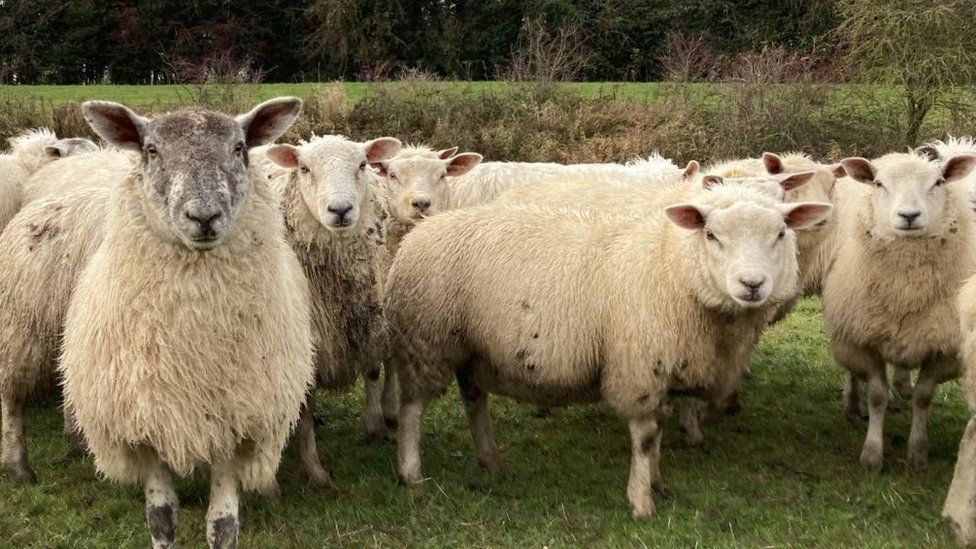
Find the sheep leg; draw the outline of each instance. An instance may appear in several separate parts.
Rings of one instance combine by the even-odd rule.
[[[302,469],[314,486],[327,488],[335,490],[337,488],[329,472],[323,466],[318,454],[314,429],[314,417],[315,402],[313,389],[309,393],[301,414],[296,432],[298,447],[299,458]]]
[[[399,387],[397,374],[395,368],[388,365],[384,365],[385,378],[384,382],[382,400],[382,406],[384,419],[387,427],[391,429],[396,428],[399,405]]]
[[[365,377],[365,401],[366,399],[365,428],[367,438],[374,441],[383,441],[386,437],[386,426],[382,404],[382,398],[380,382],[380,370],[378,365],[371,367]]]
[[[63,407],[64,430],[64,434],[72,446],[75,451],[81,455],[86,455],[89,450],[86,440],[75,420],[74,416],[67,407]]]
[[[910,467],[918,469],[924,468],[928,461],[928,430],[931,400],[938,384],[954,377],[958,371],[958,363],[954,360],[937,359],[934,361],[923,364],[914,387],[912,395],[913,413],[911,430],[909,438],[907,461]]]
[[[398,468],[399,475],[402,481],[409,486],[416,486],[422,484],[424,480],[421,473],[421,461],[420,444],[422,433],[422,418],[426,402],[420,399],[406,399],[401,387],[401,404],[398,415],[397,454]]]
[[[657,513],[652,496],[652,488],[655,470],[659,475],[659,440],[661,433],[656,420],[652,418],[631,419],[628,424],[632,445],[632,452],[630,474],[627,491],[628,499],[632,508],[633,516],[638,519],[646,519],[651,518]]]
[[[942,517],[951,524],[960,545],[970,545],[976,543],[976,417],[972,417],[969,421],[961,440],[954,475],[942,511]]]
[[[914,399],[912,380],[910,370],[895,366],[894,366],[892,370],[892,384],[897,394],[906,399]]]
[[[145,502],[145,513],[154,549],[159,549],[175,547],[176,538],[177,515],[179,504],[178,498],[174,488],[170,472],[163,463],[156,459],[147,472],[144,484]]]
[[[869,419],[868,430],[860,458],[860,462],[863,468],[876,472],[881,470],[883,459],[883,427],[889,396],[886,371],[883,362],[879,368],[875,368],[868,377],[868,389]]]
[[[844,409],[849,419],[857,421],[861,419],[860,393],[861,389],[860,379],[854,373],[849,373],[846,379],[843,394]]]
[[[687,444],[694,446],[701,445],[704,441],[704,437],[700,429],[700,412],[701,404],[699,400],[693,397],[681,397],[679,403],[679,425],[685,436]]]
[[[211,483],[210,500],[207,515],[207,538],[209,547],[217,549],[231,549],[237,547],[239,528],[239,489],[237,479],[230,462],[218,463],[211,468]]]
[[[22,401],[7,397],[0,401],[0,415],[2,415],[2,467],[13,480],[24,483],[36,484],[36,476],[29,466],[28,461],[26,441],[26,429],[25,406]]]
[[[468,369],[462,369],[457,375],[459,389],[468,420],[470,430],[476,450],[479,463],[493,475],[498,476],[504,475],[504,467],[493,436],[492,424],[488,402],[488,394],[472,380]]]
[[[670,496],[670,491],[664,479],[660,469],[660,451],[663,433],[660,428],[655,438],[655,445],[651,459],[651,476],[652,488],[661,498],[666,498]]]

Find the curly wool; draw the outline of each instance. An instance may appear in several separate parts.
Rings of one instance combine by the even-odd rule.
[[[253,188],[245,200],[235,231],[216,249],[203,253],[158,238],[148,224],[142,177],[134,171],[113,195],[104,240],[83,272],[68,309],[60,368],[64,381],[66,404],[88,439],[98,470],[108,478],[132,484],[145,480],[147,456],[154,452],[174,473],[185,476],[203,465],[231,459],[244,490],[263,489],[272,485],[284,445],[314,377],[307,285],[299,264],[287,242],[277,199],[262,179],[264,174],[251,170]]]

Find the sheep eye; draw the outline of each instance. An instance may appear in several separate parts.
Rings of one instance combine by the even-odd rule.
[[[717,240],[713,232],[711,231],[706,231],[706,237],[708,240],[715,241]]]
[[[305,165],[301,165],[300,167],[300,171],[305,174],[307,174],[310,172],[309,168]]]
[[[158,153],[156,146],[152,144],[147,144],[146,147],[146,151],[149,155],[154,156]]]
[[[393,180],[397,180],[397,176],[394,173],[390,172],[389,175],[389,177]]]
[[[884,185],[879,181],[875,181],[874,184],[876,188],[883,189],[884,187]]]
[[[364,170],[366,166],[367,162],[365,160],[363,161],[362,161],[359,167],[360,170]]]
[[[778,240],[782,240],[785,236],[785,230],[782,230],[778,233],[777,238]]]
[[[941,178],[937,180],[934,186],[935,187],[939,187],[944,185],[945,183],[946,182],[944,178]]]
[[[244,143],[238,143],[235,145],[234,152],[238,154],[239,154],[243,152],[245,147]]]

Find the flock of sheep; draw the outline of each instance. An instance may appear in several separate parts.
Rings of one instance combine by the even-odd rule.
[[[0,162],[0,389],[3,469],[17,481],[35,481],[27,456],[25,406],[48,393],[63,390],[65,432],[106,478],[144,486],[146,516],[154,548],[175,544],[178,501],[171,478],[207,469],[212,480],[206,539],[213,548],[237,544],[239,489],[275,495],[282,448],[294,435],[302,470],[316,486],[333,483],[315,448],[314,389],[348,390],[362,374],[366,390],[365,433],[380,438],[396,426],[398,474],[408,486],[424,483],[420,448],[424,407],[456,379],[480,463],[495,474],[504,470],[492,433],[488,394],[500,394],[545,407],[604,400],[628,426],[633,449],[626,495],[635,518],[655,515],[654,493],[668,490],[659,466],[662,420],[674,411],[689,442],[701,442],[700,420],[737,407],[737,385],[765,328],[785,316],[801,295],[821,295],[832,356],[850,374],[843,398],[847,413],[860,417],[865,395],[870,424],[859,461],[867,470],[880,470],[890,365],[896,390],[912,398],[913,414],[907,462],[922,468],[928,459],[928,410],[936,384],[962,375],[971,405],[976,403],[976,277],[976,222],[969,196],[976,179],[976,142],[954,139],[871,160],[856,157],[826,165],[795,153],[682,168],[657,155],[623,164],[482,163],[480,154],[407,146],[388,136],[361,143],[338,136],[315,137],[295,145],[273,144],[300,114],[301,100],[279,97],[235,118],[195,108],[146,119],[118,103],[85,102],[85,120],[112,148],[36,130],[14,139]],[[969,421],[963,440],[944,512],[962,543],[976,543],[976,421]]]

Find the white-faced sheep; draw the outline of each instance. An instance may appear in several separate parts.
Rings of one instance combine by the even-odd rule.
[[[111,189],[118,181],[120,174],[124,175],[133,169],[133,163],[138,162],[139,156],[131,151],[123,151],[112,149],[106,149],[72,157],[43,167],[30,177],[23,186],[23,201],[25,205],[41,199],[62,196],[81,186]]]
[[[893,153],[872,161],[857,157],[841,161],[850,179],[844,179],[837,187],[847,186],[839,201],[836,251],[824,281],[822,306],[833,359],[858,381],[867,381],[869,427],[859,461],[867,470],[880,470],[883,459],[883,423],[888,400],[888,383],[885,362],[906,370],[921,370],[912,394],[913,418],[908,447],[908,463],[915,468],[926,465],[928,457],[928,420],[930,400],[938,383],[959,375],[958,353],[960,342],[955,295],[976,267],[976,247],[974,243],[974,216],[963,189],[953,183],[966,177],[976,164],[976,156],[958,156],[939,163],[913,154]],[[848,383],[844,403],[849,414],[860,416],[857,383]]]
[[[973,137],[967,136],[960,137],[948,136],[946,140],[937,140],[915,149],[915,153],[926,157],[934,161],[942,161],[959,155],[976,155],[976,141]],[[967,189],[967,196],[973,208],[976,208],[976,173],[971,173],[957,185]]]
[[[448,382],[457,377],[479,461],[494,473],[503,469],[491,432],[487,393],[497,393],[547,406],[603,399],[628,423],[633,448],[627,494],[635,517],[650,517],[655,511],[650,489],[664,487],[658,466],[663,411],[670,394],[720,395],[739,373],[717,360],[765,325],[770,306],[792,296],[797,281],[793,230],[820,221],[830,209],[830,204],[784,204],[748,186],[720,185],[694,196],[692,203],[663,207],[686,198],[687,185],[683,183],[659,189],[659,206],[617,212],[500,204],[454,211],[430,218],[407,235],[392,265],[385,298],[391,337],[389,360],[397,367],[401,385],[398,443],[398,473],[409,486],[423,482],[420,455],[421,416],[428,400],[444,392]]]
[[[212,547],[236,547],[238,532],[238,491],[272,488],[282,451],[314,378],[308,288],[301,266],[288,243],[278,198],[259,172],[248,168],[248,148],[272,142],[289,127],[301,109],[301,100],[279,97],[235,118],[195,108],[147,119],[116,103],[89,102],[82,105],[87,122],[112,145],[141,153],[140,168],[121,177],[111,196],[104,238],[80,276],[66,315],[60,368],[67,406],[86,438],[98,469],[108,479],[145,486],[147,522],[155,547],[174,545],[178,500],[170,477],[208,467],[211,477],[210,505],[207,514],[207,540]]]
[[[10,139],[10,153],[0,155],[0,231],[24,203],[22,189],[29,176],[54,160],[75,154],[97,150],[97,146],[88,139],[76,138],[58,139],[54,133],[45,128],[30,130]]]
[[[280,193],[289,239],[309,280],[318,387],[331,390],[347,389],[361,373],[366,383],[366,431],[372,437],[383,437],[386,429],[379,388],[379,378],[384,330],[380,294],[380,269],[385,273],[385,198],[371,164],[390,158],[400,147],[400,142],[392,138],[379,138],[363,143],[351,141],[341,136],[321,136],[297,145],[274,145],[265,151],[267,157],[286,171],[272,180]],[[296,434],[302,467],[312,481],[321,486],[333,485],[331,476],[321,463],[316,448],[313,420],[314,391],[309,394]],[[389,420],[395,420],[395,410],[390,410]]]

